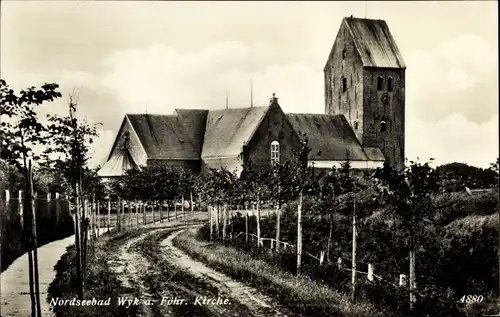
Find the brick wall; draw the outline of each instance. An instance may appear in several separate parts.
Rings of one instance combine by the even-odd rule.
[[[363,67],[361,59],[357,51],[352,38],[345,23],[343,21],[338,33],[328,60],[324,70],[325,82],[325,113],[330,114],[343,114],[350,124],[359,140],[363,139],[363,81]],[[346,90],[344,93],[342,78],[346,78]]]
[[[363,127],[364,133],[362,141],[363,146],[368,147],[379,147],[386,158],[392,164],[399,168],[403,166],[404,162],[404,128],[405,120],[404,116],[405,106],[405,70],[399,69],[365,68],[364,73],[364,123]],[[392,77],[394,81],[394,86],[392,92],[387,89],[388,77]],[[389,97],[389,102],[385,105],[380,99],[385,92]],[[377,81],[378,76],[382,76],[382,90],[378,90]],[[381,132],[381,124],[382,120],[386,122],[386,132]]]
[[[248,157],[254,169],[266,169],[270,167],[271,159],[271,142],[275,140],[280,143],[280,158],[281,162],[291,159],[294,148],[298,148],[299,144],[298,138],[296,133],[288,122],[283,112],[277,103],[274,103],[270,108],[248,145]]]

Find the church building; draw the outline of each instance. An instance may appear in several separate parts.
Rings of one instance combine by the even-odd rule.
[[[197,173],[202,172],[206,168],[225,168],[238,173],[247,160],[255,170],[268,168],[275,162],[282,162],[291,158],[294,149],[299,146],[300,134],[306,134],[310,145],[309,165],[319,168],[329,168],[349,159],[352,167],[359,169],[380,167],[385,160],[398,168],[404,167],[404,112],[405,64],[385,21],[344,17],[324,69],[325,87],[325,114],[307,114],[303,113],[285,114],[278,103],[278,98],[273,94],[268,106],[211,110],[176,109],[172,115],[139,114],[126,114],[120,127],[106,162],[99,171],[100,176],[107,179],[123,175],[126,170],[150,164],[163,164],[186,167]]]

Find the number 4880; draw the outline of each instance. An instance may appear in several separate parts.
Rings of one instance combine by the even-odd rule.
[[[459,302],[462,303],[470,304],[475,303],[481,303],[484,299],[485,298],[481,295],[464,295],[460,300]]]

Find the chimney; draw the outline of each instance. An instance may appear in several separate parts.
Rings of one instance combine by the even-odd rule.
[[[278,104],[278,99],[279,98],[275,97],[275,93],[273,93],[272,96],[272,98],[270,98],[270,105],[274,104]]]

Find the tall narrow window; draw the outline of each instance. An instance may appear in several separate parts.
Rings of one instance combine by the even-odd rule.
[[[346,92],[347,88],[347,79],[344,77],[342,77],[342,91],[345,92]]]
[[[271,162],[272,164],[279,163],[280,159],[280,145],[278,141],[272,141],[271,146]]]
[[[382,120],[381,123],[381,132],[386,132],[387,128],[387,122],[384,120]]]
[[[387,82],[387,91],[392,92],[393,90],[394,81],[393,77],[388,77]]]
[[[377,89],[378,91],[383,90],[383,77],[381,76],[377,76]]]
[[[346,55],[346,51],[344,48],[342,51],[342,59],[345,59]]]

